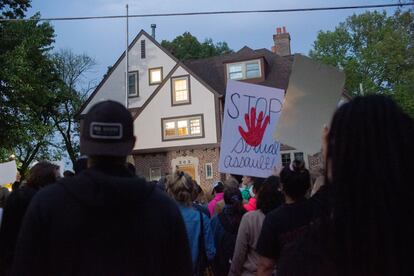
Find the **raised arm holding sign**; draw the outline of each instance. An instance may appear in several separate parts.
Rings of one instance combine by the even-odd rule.
[[[227,82],[226,98],[224,112],[223,134],[221,144],[220,164],[219,165],[220,172],[227,173],[260,177],[269,177],[279,162],[279,143],[272,138],[272,134],[278,121],[284,96],[284,90],[230,80]]]

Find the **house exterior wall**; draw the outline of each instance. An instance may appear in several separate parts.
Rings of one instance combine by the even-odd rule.
[[[129,72],[138,71],[138,87],[139,97],[130,97],[128,100],[128,108],[134,108],[141,107],[159,85],[149,85],[149,68],[162,67],[163,75],[163,79],[172,70],[176,63],[171,57],[149,39],[145,33],[143,33],[136,40],[129,51]],[[93,105],[103,100],[111,100],[119,102],[125,105],[125,98],[126,94],[125,87],[125,57],[123,57],[90,101],[81,114],[86,114]],[[145,58],[141,58],[141,40],[145,40]]]
[[[160,153],[138,154],[134,155],[135,164],[138,175],[144,176],[148,180],[150,180],[150,168],[161,168],[161,175],[164,176],[172,172],[175,165],[182,165],[193,164],[195,165],[196,173],[195,179],[206,192],[210,192],[212,189],[213,182],[219,180],[223,181],[223,175],[218,172],[219,148],[213,147],[205,148],[186,150],[173,150]],[[208,163],[212,164],[213,172],[213,177],[207,180],[205,168]]]
[[[92,106],[101,101],[106,100],[110,100],[119,102],[125,106],[125,95],[126,97],[125,90],[125,60],[122,60],[119,64],[113,71],[108,78],[102,85],[95,95],[84,109],[81,114],[82,115],[86,114]]]
[[[154,97],[137,117],[134,123],[134,132],[137,138],[134,150],[143,150],[176,147],[181,146],[186,146],[208,144],[213,144],[217,143],[217,131],[215,101],[215,95],[210,91],[194,77],[190,75],[190,82],[191,104],[176,106],[172,106],[171,99],[171,79],[167,81]],[[166,118],[184,116],[197,115],[202,113],[204,122],[204,137],[169,141],[162,141],[162,128],[161,119]],[[180,76],[190,74],[183,68],[179,66],[172,76]]]
[[[149,85],[149,69],[151,68],[162,67],[163,75],[164,79],[168,74],[172,70],[176,63],[173,59],[160,48],[144,35],[142,35],[137,41],[131,50],[129,56],[129,71],[138,71],[139,77],[139,97],[131,97],[128,102],[129,108],[133,108],[140,107],[144,104],[154,91],[159,85]],[[146,57],[143,59],[141,59],[141,40],[145,40],[146,53]]]

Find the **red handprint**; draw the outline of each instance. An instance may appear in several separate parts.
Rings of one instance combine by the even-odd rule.
[[[247,132],[239,125],[239,131],[241,135],[247,144],[254,147],[260,145],[262,141],[265,131],[269,123],[270,119],[269,115],[265,117],[263,122],[264,112],[260,112],[259,116],[256,123],[256,108],[252,107],[250,113],[250,117],[249,114],[245,114],[245,122],[248,130]]]

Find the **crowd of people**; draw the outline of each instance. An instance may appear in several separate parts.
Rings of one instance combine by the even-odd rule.
[[[131,115],[121,104],[109,101],[98,103],[89,111],[84,120],[81,138],[81,150],[88,156],[73,175],[68,173],[58,180],[58,167],[48,162],[40,162],[31,169],[27,181],[0,202],[4,208],[3,220],[0,230],[0,275],[257,275],[261,276],[344,275],[414,275],[414,270],[410,263],[410,252],[414,245],[414,227],[409,221],[414,191],[411,187],[411,173],[414,169],[414,121],[386,96],[374,95],[355,98],[339,107],[333,116],[330,126],[323,129],[321,146],[325,164],[322,175],[313,183],[303,160],[295,160],[275,175],[264,178],[230,175],[223,181],[215,181],[210,191],[202,187],[186,173],[176,168],[157,183],[150,183],[135,174],[135,168],[126,162],[126,156],[131,153],[135,140]]]

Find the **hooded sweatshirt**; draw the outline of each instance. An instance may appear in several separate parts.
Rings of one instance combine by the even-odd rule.
[[[12,275],[191,275],[191,257],[185,227],[177,205],[165,194],[147,183],[144,179],[134,176],[124,167],[96,167],[85,170],[77,176],[65,179],[40,191],[33,199],[23,222],[17,245]]]

